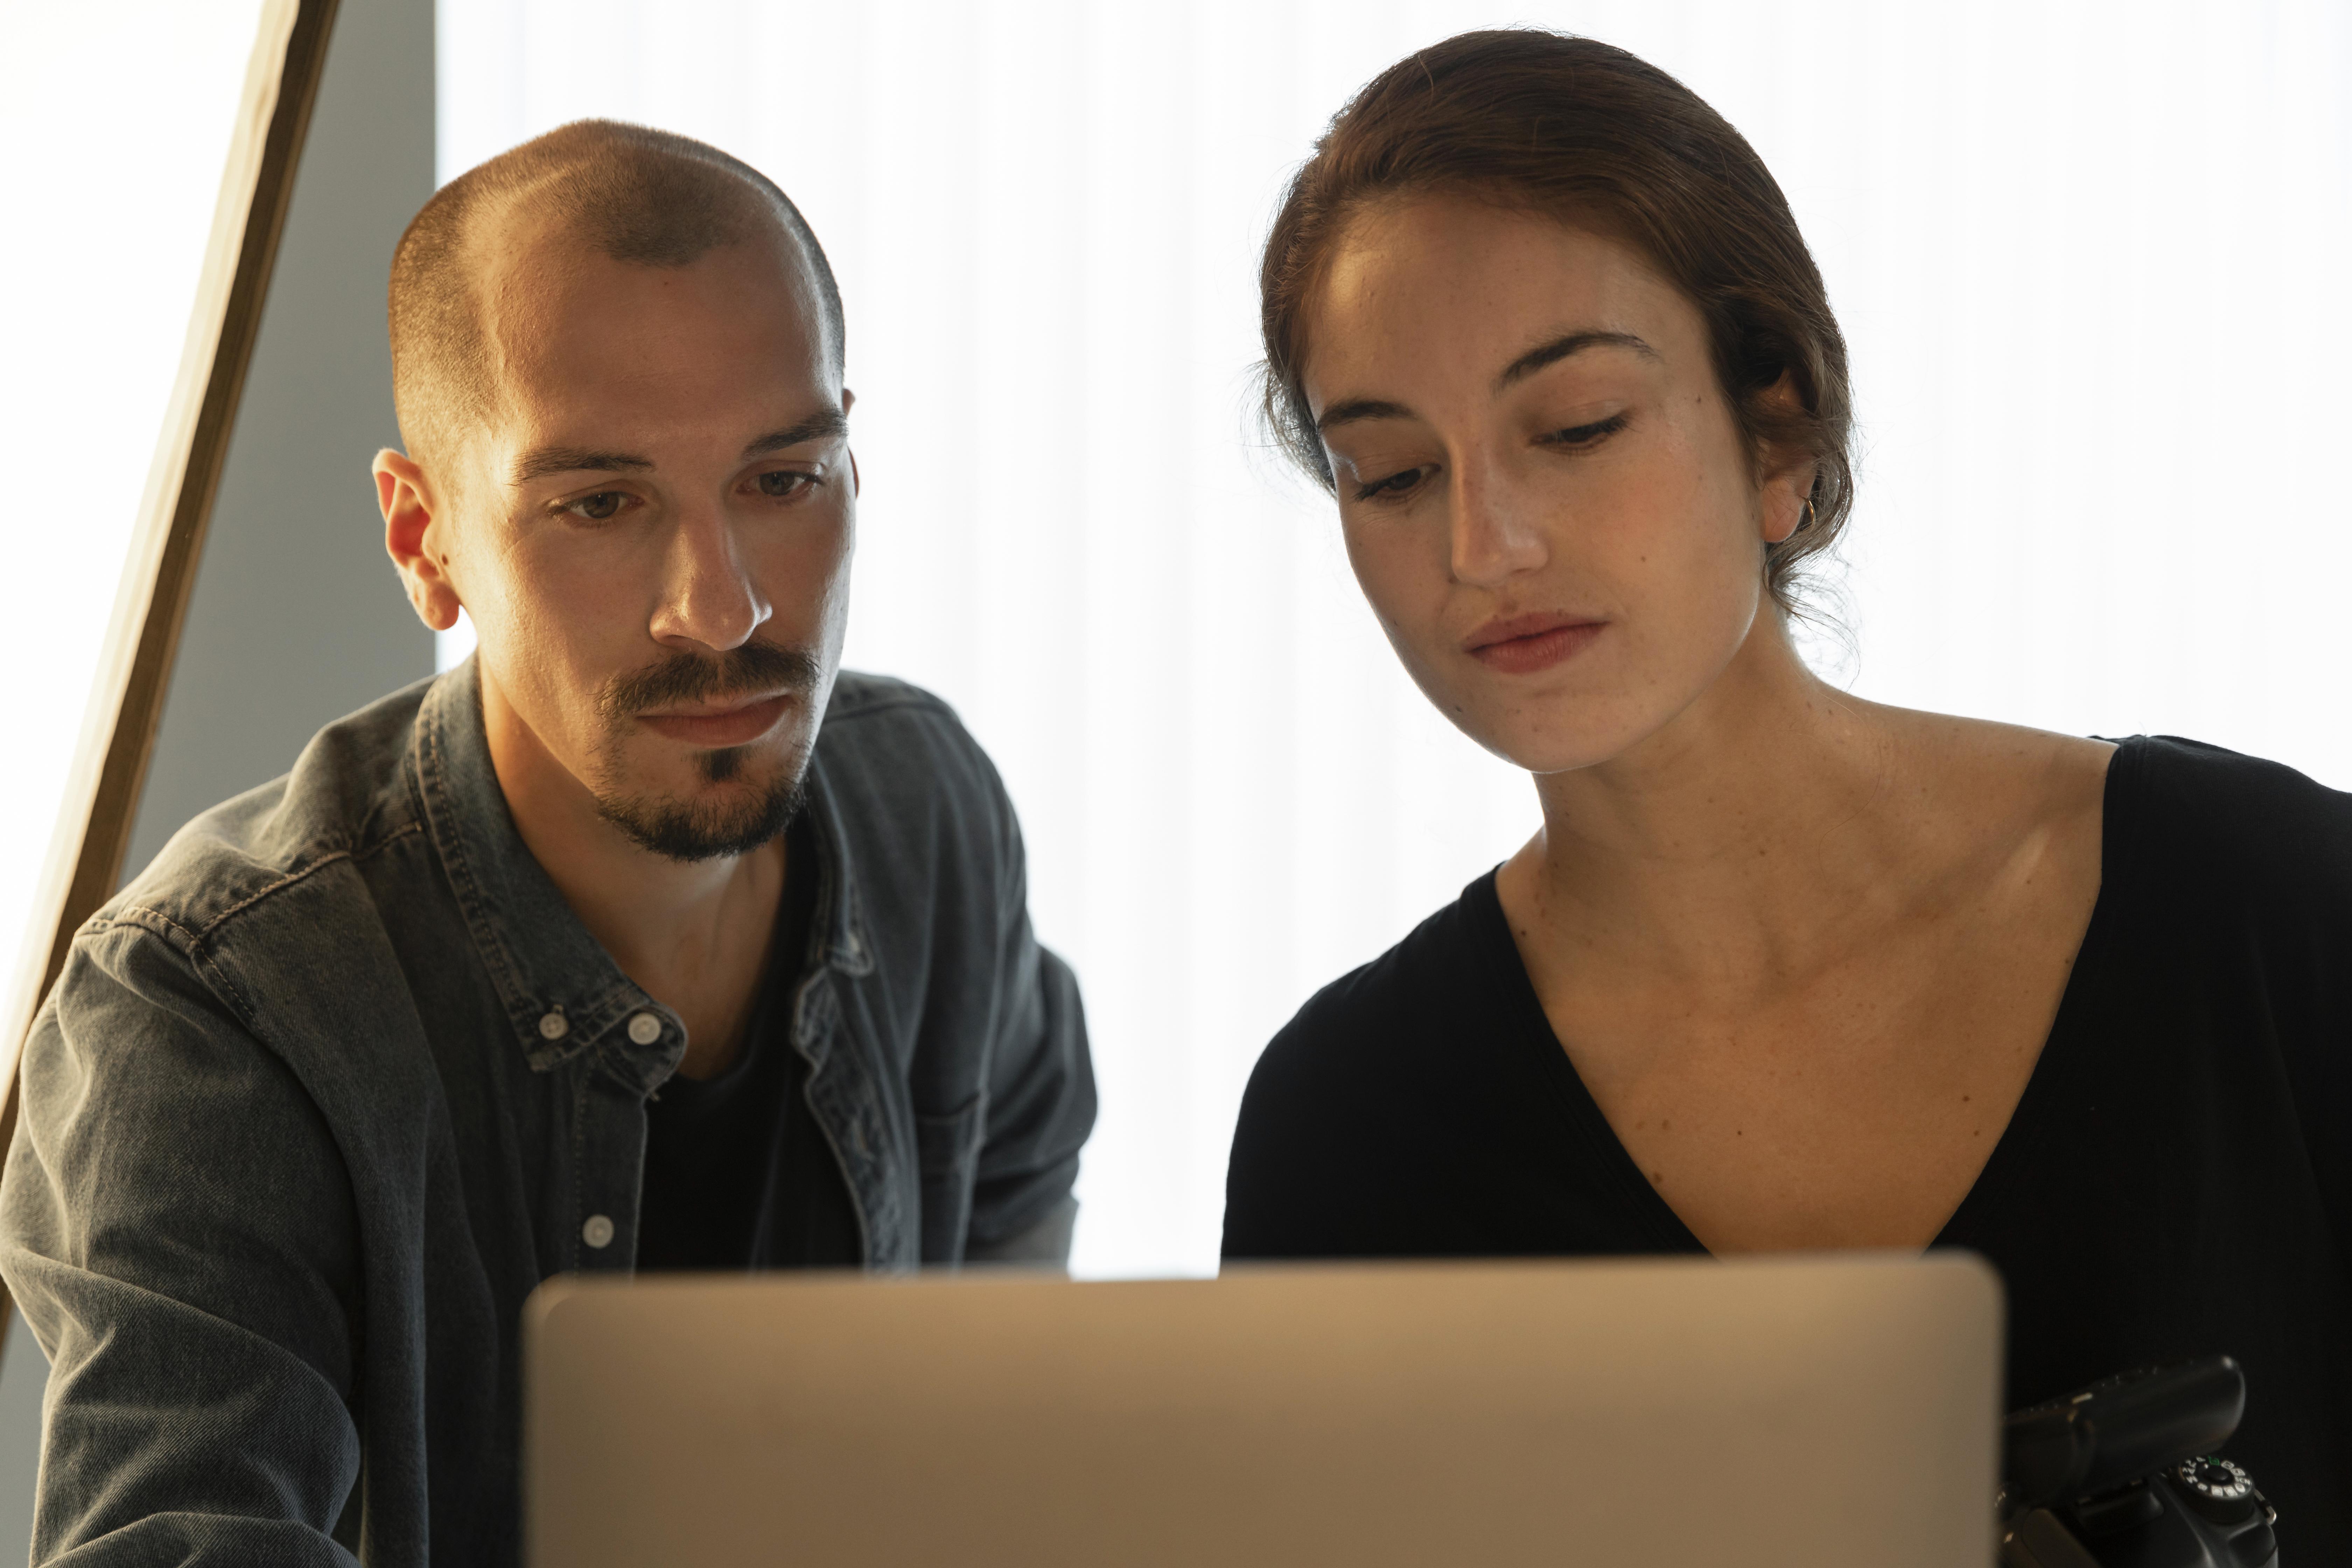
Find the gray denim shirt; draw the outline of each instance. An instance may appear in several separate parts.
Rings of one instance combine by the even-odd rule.
[[[614,967],[519,838],[490,766],[471,662],[325,729],[285,777],[200,816],[81,931],[26,1047],[20,1120],[0,1185],[0,1271],[52,1363],[33,1558],[78,1564],[504,1564],[518,1560],[519,1311],[550,1274],[632,1268],[649,1094],[672,1072],[686,1046],[680,1021]],[[1071,973],[1031,936],[1019,829],[996,773],[944,703],[901,682],[844,673],[823,721],[808,776],[820,883],[806,972],[789,1006],[812,1110],[841,1163],[873,1268],[896,1269],[1066,1244],[1069,1194],[1096,1103],[1079,999]]]

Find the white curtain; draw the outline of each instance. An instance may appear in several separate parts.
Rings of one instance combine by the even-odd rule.
[[[1676,73],[1742,129],[1778,174],[1816,252],[1852,344],[1862,425],[1861,494],[1843,580],[1859,658],[1821,650],[1836,677],[1869,697],[2089,733],[2180,732],[2283,759],[2337,786],[2352,784],[2344,429],[2352,412],[2352,314],[2346,304],[2352,15],[2331,0],[1959,5],[1696,0],[1523,5],[1329,0],[1064,3],[443,0],[439,21],[443,176],[573,117],[615,115],[707,138],[765,169],[803,205],[842,279],[865,495],[850,661],[919,680],[951,700],[1001,765],[1027,826],[1035,921],[1085,983],[1104,1101],[1083,1178],[1078,1268],[1097,1275],[1213,1268],[1231,1121],[1255,1053],[1313,989],[1383,949],[1519,842],[1537,820],[1528,783],[1444,725],[1402,677],[1349,581],[1328,502],[1277,469],[1249,424],[1255,249],[1285,175],[1349,92],[1408,49],[1470,26],[1528,21],[1616,41]]]

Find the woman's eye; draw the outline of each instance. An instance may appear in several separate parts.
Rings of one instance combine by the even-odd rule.
[[[1424,468],[1417,467],[1359,486],[1358,492],[1359,500],[1369,500],[1386,496],[1400,495],[1412,489],[1423,476]]]
[[[1621,413],[1605,420],[1555,431],[1541,438],[1545,444],[1570,447],[1583,447],[1592,445],[1621,429],[1627,424],[1627,415]]]
[[[797,471],[781,470],[761,474],[758,478],[758,485],[762,494],[772,499],[790,499],[816,482],[814,476]]]
[[[589,521],[608,521],[616,515],[627,498],[621,492],[598,492],[572,502],[565,510]]]

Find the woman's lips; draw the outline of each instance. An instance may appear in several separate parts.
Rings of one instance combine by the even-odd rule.
[[[721,748],[747,744],[772,730],[793,700],[790,692],[757,700],[731,709],[708,712],[640,714],[637,721],[665,737],[705,748]]]
[[[1581,620],[1557,615],[1538,615],[1491,623],[1469,638],[1467,652],[1489,668],[1507,674],[1534,673],[1559,665],[1583,649],[1604,629],[1606,622]]]

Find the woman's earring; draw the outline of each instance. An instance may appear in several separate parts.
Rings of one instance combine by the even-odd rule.
[[[1802,533],[1812,527],[1816,520],[1816,510],[1813,502],[1810,496],[1803,500],[1800,518],[1791,537]]]

